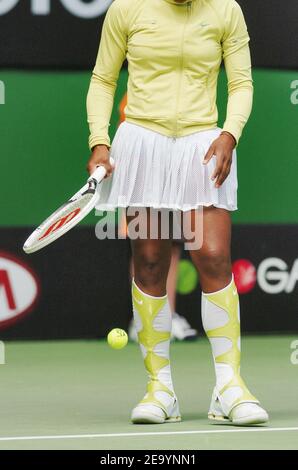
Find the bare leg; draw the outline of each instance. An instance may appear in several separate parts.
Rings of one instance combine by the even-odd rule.
[[[173,243],[172,250],[171,260],[167,281],[167,289],[168,297],[172,312],[174,313],[176,310],[176,294],[177,276],[178,266],[180,258],[181,251],[181,247],[177,243]]]
[[[166,294],[166,289],[167,279],[171,258],[171,244],[170,240],[135,240],[131,242],[132,246],[134,277],[136,284],[143,290],[143,292],[156,297],[162,296]]]
[[[194,250],[190,252],[193,261],[199,271],[202,288],[202,320],[205,331],[210,340],[215,364],[216,382],[210,405],[209,418],[214,420],[226,420],[238,425],[256,424],[265,422],[269,419],[266,411],[261,408],[257,399],[251,394],[240,375],[240,314],[239,299],[236,286],[232,277],[230,254],[231,226],[230,214],[225,210],[212,207],[204,209],[203,216],[203,243],[200,250]]]
[[[203,244],[201,249],[190,251],[191,258],[199,273],[202,290],[207,293],[217,291],[228,285],[231,280],[232,275],[230,250],[231,236],[231,221],[229,212],[223,209],[211,207],[209,208],[204,208],[203,223]]]
[[[134,318],[139,341],[146,369],[149,376],[145,398],[132,410],[132,423],[162,423],[166,421],[177,421],[181,420],[178,404],[173,387],[171,374],[169,354],[172,319],[170,307],[166,293],[167,277],[171,259],[171,240],[136,239],[132,241],[132,247],[134,271],[134,278],[132,284],[132,294]]]

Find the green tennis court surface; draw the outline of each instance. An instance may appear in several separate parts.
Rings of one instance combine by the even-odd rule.
[[[172,347],[172,364],[174,380],[183,418],[182,423],[146,426],[129,424],[130,409],[143,397],[146,380],[138,347],[131,343],[122,351],[111,350],[104,341],[48,342],[6,343],[6,365],[0,367],[1,380],[0,395],[0,449],[202,449],[298,449],[298,366],[291,363],[291,342],[296,338],[291,336],[244,337],[242,347],[243,352],[242,373],[250,387],[270,413],[271,420],[268,427],[242,428],[210,424],[206,418],[214,378],[212,361],[208,343],[204,338],[195,343],[175,343]]]

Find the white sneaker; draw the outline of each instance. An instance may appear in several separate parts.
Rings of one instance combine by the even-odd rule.
[[[131,419],[132,423],[137,424],[158,424],[180,422],[181,418],[177,397],[173,397],[172,403],[167,407],[165,407],[160,404],[150,403],[139,403],[133,410],[131,415]]]
[[[197,330],[193,329],[185,318],[181,316],[175,312],[173,315],[172,322],[172,330],[171,339],[174,339],[182,341],[185,340],[194,340],[198,337],[198,333]]]
[[[231,410],[230,414],[230,418],[233,424],[238,425],[249,425],[260,424],[268,422],[269,417],[267,413],[259,404],[253,403],[241,403]]]
[[[208,418],[215,421],[222,422],[229,422],[235,425],[250,425],[263,424],[269,421],[269,417],[266,411],[262,408],[258,402],[252,402],[244,401],[236,405],[229,410],[229,406],[224,402],[221,396],[217,393],[216,389],[214,389],[208,414]]]

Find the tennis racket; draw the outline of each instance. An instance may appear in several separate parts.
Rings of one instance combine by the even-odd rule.
[[[43,222],[35,230],[26,241],[22,249],[28,254],[38,251],[56,240],[73,228],[75,226],[93,210],[99,198],[99,194],[97,188],[106,175],[106,170],[103,166],[99,166],[91,175],[88,179],[86,184],[64,204],[59,208]],[[111,157],[110,162],[113,166],[114,162]]]

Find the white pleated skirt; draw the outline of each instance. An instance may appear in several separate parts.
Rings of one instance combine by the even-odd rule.
[[[237,176],[236,151],[233,152],[233,159],[230,174],[220,188],[215,188],[215,183],[210,179],[217,163],[214,156],[207,165],[203,165],[203,159],[211,144],[219,135],[222,129],[218,128],[197,132],[184,137],[174,138],[166,136],[146,128],[125,121],[118,128],[111,147],[110,154],[115,162],[115,169],[111,178],[105,180],[99,188],[100,196],[96,209],[103,211],[112,211],[119,207],[150,207],[158,209],[163,208],[186,211],[204,206],[214,206],[232,211],[237,209]]]

